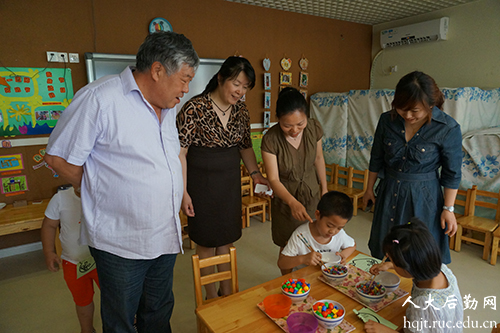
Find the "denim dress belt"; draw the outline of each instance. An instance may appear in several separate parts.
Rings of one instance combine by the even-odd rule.
[[[434,180],[439,178],[437,170],[435,171],[430,172],[426,173],[412,173],[414,174],[409,173],[399,172],[392,169],[385,169],[385,175],[386,175],[392,178],[402,181],[427,181]]]

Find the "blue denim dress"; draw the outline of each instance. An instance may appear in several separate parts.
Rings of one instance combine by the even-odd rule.
[[[440,219],[444,202],[442,187],[453,189],[458,189],[461,178],[462,150],[462,140],[460,126],[454,119],[434,106],[432,113],[432,119],[430,123],[425,123],[413,137],[407,142],[405,136],[404,119],[399,115],[392,121],[390,111],[382,114],[378,123],[374,138],[369,167],[370,172],[377,172],[380,180],[376,190],[377,197],[369,243],[369,247],[373,256],[381,259],[384,255],[382,244],[384,238],[393,226],[409,222],[411,217],[417,217],[426,224],[438,243],[441,250],[443,263],[447,264],[451,262],[448,241],[448,236],[444,234],[445,230],[441,228]]]

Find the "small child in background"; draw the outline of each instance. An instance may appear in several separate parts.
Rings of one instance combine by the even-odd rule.
[[[335,253],[342,258],[342,264],[355,251],[356,247],[354,239],[347,235],[343,229],[347,222],[352,218],[353,212],[353,205],[350,198],[346,194],[335,191],[330,191],[322,196],[318,204],[315,213],[315,220],[311,223],[307,222],[299,226],[293,233],[279,257],[278,261],[278,265],[281,270],[289,272],[294,268],[301,265],[318,265],[322,258],[322,253],[331,252]],[[311,252],[301,240],[299,237],[302,234],[315,251]]]
[[[93,281],[99,286],[97,272],[93,260],[88,260],[91,256],[88,246],[82,246],[78,245],[78,241],[80,234],[80,223],[82,211],[80,198],[71,186],[71,188],[59,191],[51,199],[46,209],[41,231],[41,238],[46,264],[49,270],[56,273],[62,265],[65,280],[76,304],[76,310],[82,333],[90,333],[95,332],[93,325],[94,304],[93,299],[94,292],[93,285]],[[59,237],[61,242],[62,250],[61,259],[57,254],[55,248],[55,242],[56,232],[58,227],[60,227],[60,233]]]
[[[402,277],[413,279],[413,286],[409,305],[404,320],[403,332],[428,332],[451,333],[464,331],[457,324],[462,323],[464,310],[461,295],[457,284],[457,280],[452,271],[441,261],[441,252],[434,238],[424,223],[415,217],[407,224],[394,226],[383,242],[383,250],[391,261],[378,264],[372,266],[370,272],[375,275],[382,271],[393,269]],[[383,325],[369,320],[365,325],[366,332],[395,332]],[[425,327],[425,325],[437,325],[434,327]]]

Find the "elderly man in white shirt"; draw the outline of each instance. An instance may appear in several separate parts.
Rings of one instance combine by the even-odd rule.
[[[183,193],[182,169],[179,158],[180,147],[175,123],[176,105],[185,94],[199,64],[199,59],[190,41],[182,35],[171,32],[156,32],[148,36],[138,51],[136,68],[127,68],[119,75],[106,76],[83,87],[75,96],[71,104],[67,107],[50,137],[45,160],[63,177],[70,181],[76,190],[81,190],[83,216],[80,242],[89,246],[96,263],[101,287],[101,312],[104,332],[135,332],[133,316],[137,315],[137,328],[139,332],[170,332],[170,319],[174,302],[172,287],[174,266],[177,253],[182,252],[181,228],[178,215]]]

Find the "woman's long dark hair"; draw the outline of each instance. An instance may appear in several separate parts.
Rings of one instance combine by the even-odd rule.
[[[255,72],[252,66],[249,61],[245,58],[241,57],[231,56],[225,60],[218,72],[213,76],[207,85],[202,94],[206,94],[215,91],[219,84],[219,75],[223,83],[227,80],[232,80],[236,79],[241,72],[244,72],[249,82],[249,89],[252,89],[255,85]]]

